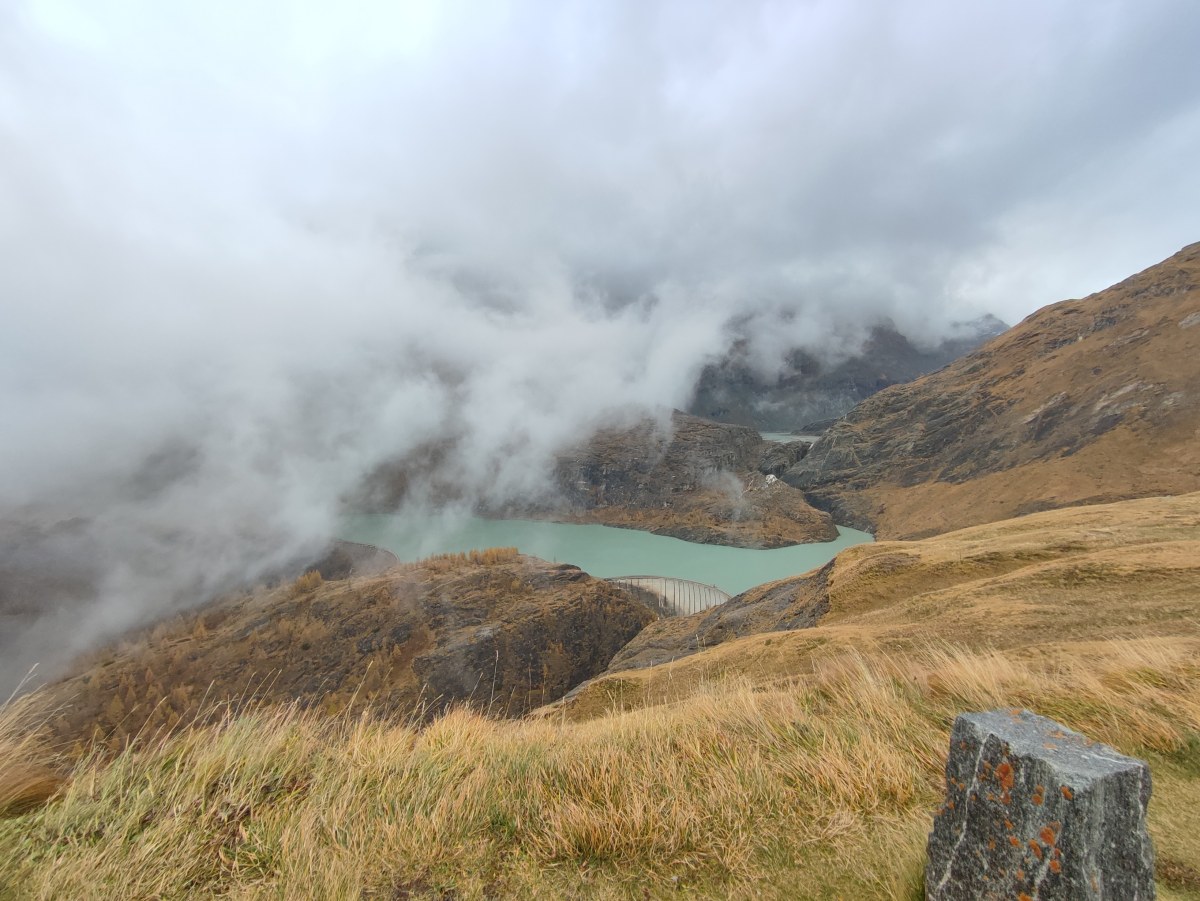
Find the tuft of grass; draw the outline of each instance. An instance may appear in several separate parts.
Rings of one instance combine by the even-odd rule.
[[[1151,829],[1168,845],[1172,887],[1200,866],[1200,829],[1177,834],[1200,781],[1185,765],[1200,733],[1200,673],[1193,656],[1162,642],[1115,642],[1102,653],[1080,651],[1053,663],[1012,653],[929,646],[906,654],[848,651],[823,658],[809,677],[768,683],[740,676],[706,682],[678,700],[574,722],[552,715],[502,722],[459,708],[422,728],[363,715],[322,716],[312,708],[262,708],[144,742],[110,759],[97,754],[77,762],[70,782],[54,800],[17,818],[0,821],[0,883],[20,897],[459,898],[631,898],[688,897],[919,898],[926,835],[941,792],[948,727],[964,707],[1025,706],[1170,768],[1151,806]]]
[[[41,728],[45,721],[36,699],[26,696],[20,698],[12,697],[0,707],[0,818],[15,817],[45,805],[67,781],[57,766],[59,762],[49,750]]]

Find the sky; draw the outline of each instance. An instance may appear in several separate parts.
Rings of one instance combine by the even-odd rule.
[[[374,466],[434,441],[455,440],[447,472],[469,495],[502,500],[542,489],[552,452],[601,422],[686,404],[698,373],[741,338],[766,374],[794,347],[829,356],[852,352],[868,326],[888,318],[917,341],[934,341],[985,312],[1014,323],[1044,304],[1102,289],[1200,239],[1200,67],[1195,62],[1200,6],[1190,0],[794,0],[531,2],[8,0],[0,19],[0,517],[83,517],[109,565],[80,642],[266,570],[320,544],[335,526],[338,501]]]

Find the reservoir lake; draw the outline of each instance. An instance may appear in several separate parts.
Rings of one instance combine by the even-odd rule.
[[[466,516],[440,515],[419,518],[392,514],[358,514],[344,519],[337,535],[344,540],[373,545],[394,552],[402,562],[410,562],[435,554],[479,550],[491,547],[516,547],[520,552],[554,562],[575,564],[597,578],[642,575],[691,580],[714,585],[733,596],[762,583],[802,573],[822,565],[844,548],[874,540],[871,534],[841,526],[835,541],[768,550],[745,549],[688,542],[647,532],[603,526],[520,520],[495,520]]]

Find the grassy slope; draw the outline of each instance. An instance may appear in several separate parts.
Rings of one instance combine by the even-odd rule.
[[[818,628],[735,640],[676,663],[597,680],[575,698],[521,721],[497,722],[461,710],[423,729],[278,709],[188,731],[106,763],[98,758],[80,763],[63,795],[42,809],[0,822],[0,886],[14,897],[504,897],[918,897],[925,836],[940,793],[942,758],[953,716],[964,709],[1024,705],[1151,761],[1156,782],[1150,820],[1160,858],[1160,898],[1200,896],[1200,494],[1046,513],[917,542],[857,547],[840,554],[830,582],[831,613]]]
[[[738,628],[771,629],[781,614],[757,616],[755,599],[789,590],[799,606],[829,606],[818,629],[730,642],[734,630],[713,627],[725,609],[654,623],[637,636],[616,658],[642,647],[652,648],[656,660],[683,655],[702,638],[710,647],[692,663],[657,668],[647,679],[676,673],[675,684],[686,687],[698,673],[747,666],[758,678],[769,672],[794,674],[823,649],[876,647],[900,652],[935,638],[972,647],[1022,648],[1027,655],[1053,654],[1062,641],[1075,642],[1087,637],[1195,636],[1200,565],[1200,493],[1172,498],[1155,498],[1054,511],[971,528],[916,542],[878,542],[847,549],[835,558],[826,577],[799,576],[747,591]]]

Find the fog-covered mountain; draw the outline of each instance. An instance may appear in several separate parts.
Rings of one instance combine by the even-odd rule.
[[[796,347],[785,355],[777,372],[768,373],[748,354],[744,341],[735,345],[722,361],[703,369],[690,413],[725,422],[751,425],[763,431],[809,430],[822,421],[840,417],[865,398],[890,385],[906,382],[942,367],[1007,329],[1006,324],[989,314],[959,326],[956,334],[930,347],[913,342],[888,321],[872,328],[857,353],[838,360],[824,361],[814,352]]]

